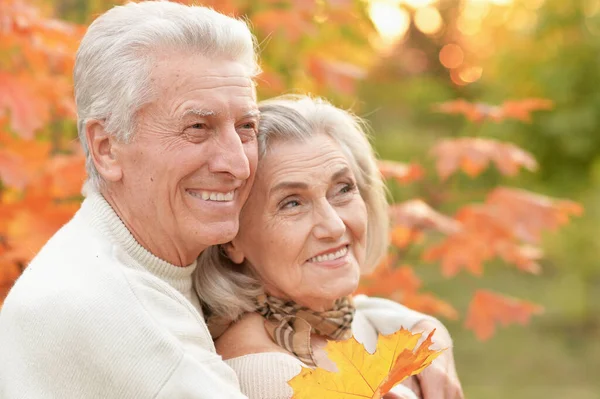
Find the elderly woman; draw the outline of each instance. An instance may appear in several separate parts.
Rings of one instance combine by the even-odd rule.
[[[376,345],[378,332],[388,334],[402,327],[423,331],[438,327],[439,343],[452,344],[447,332],[438,321],[387,300],[351,296],[358,286],[361,273],[374,267],[385,253],[388,243],[388,219],[384,185],[377,169],[374,154],[357,118],[323,101],[302,97],[282,97],[262,103],[259,142],[259,163],[255,183],[241,215],[239,234],[228,244],[209,248],[200,256],[196,287],[205,306],[217,351],[237,373],[244,393],[251,398],[288,398],[293,394],[286,382],[299,372],[302,365],[335,369],[323,350],[327,340],[341,340],[353,336],[372,352]],[[429,379],[413,386],[417,394],[429,398],[461,398],[462,394],[450,350],[434,366]],[[412,391],[401,385],[397,393],[408,398],[416,397]]]

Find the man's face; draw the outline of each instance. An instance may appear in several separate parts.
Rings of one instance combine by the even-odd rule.
[[[137,112],[133,137],[130,143],[118,145],[117,152],[123,173],[119,194],[129,210],[126,223],[136,238],[141,237],[147,247],[170,247],[168,256],[149,248],[152,252],[172,262],[189,263],[208,246],[229,241],[237,234],[240,210],[247,198],[253,181],[257,162],[257,144],[258,112],[253,84],[242,65],[233,61],[207,59],[202,56],[183,56],[170,53],[157,58],[151,77],[151,84],[156,95],[154,101]]]

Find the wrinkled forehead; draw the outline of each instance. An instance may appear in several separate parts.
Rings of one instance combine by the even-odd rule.
[[[284,180],[291,180],[304,181],[308,183],[326,182],[342,169],[352,171],[352,164],[339,144],[330,137],[324,134],[318,134],[311,137],[287,139],[279,138],[269,144],[269,148],[260,160],[257,172],[257,179],[262,182],[264,186],[273,186]]]

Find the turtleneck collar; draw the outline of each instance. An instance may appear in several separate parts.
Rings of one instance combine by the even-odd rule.
[[[192,281],[191,276],[197,265],[197,260],[185,267],[177,266],[157,257],[138,243],[126,226],[111,206],[99,192],[89,190],[80,211],[93,227],[108,238],[135,262],[137,266],[142,268],[168,283],[179,291],[185,293],[191,290]]]

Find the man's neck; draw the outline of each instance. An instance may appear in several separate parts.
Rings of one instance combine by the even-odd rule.
[[[143,207],[137,207],[134,209],[127,205],[127,201],[119,201],[119,197],[115,195],[109,190],[102,190],[100,192],[115,212],[138,243],[155,256],[168,262],[175,266],[184,267],[193,263],[199,255],[201,251],[196,254],[182,246],[183,240],[165,232],[160,225],[156,223],[156,220],[143,213]]]

